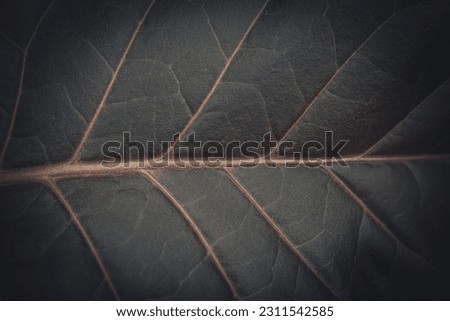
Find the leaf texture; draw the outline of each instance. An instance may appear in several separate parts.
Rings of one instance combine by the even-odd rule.
[[[280,1],[276,0],[222,1],[102,0],[10,0],[0,3],[0,281],[1,299],[154,300],[376,300],[450,299],[449,252],[450,239],[450,111],[450,3],[446,1],[394,0],[367,1],[345,0]],[[349,166],[342,167],[318,150],[318,167],[261,166],[251,168],[223,162],[218,168],[139,168],[133,153],[131,167],[110,168],[102,166],[101,145],[112,140],[121,141],[125,131],[136,141],[168,141],[180,134],[169,150],[157,149],[155,157],[178,151],[177,144],[191,132],[201,141],[215,140],[225,144],[233,141],[260,140],[269,131],[278,143],[293,141],[298,152],[306,141],[323,141],[326,130],[334,132],[334,140],[349,140],[341,152]]]

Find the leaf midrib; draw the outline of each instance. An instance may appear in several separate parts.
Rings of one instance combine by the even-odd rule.
[[[49,177],[58,178],[68,178],[98,176],[118,176],[129,175],[142,170],[149,170],[156,173],[162,171],[180,171],[197,169],[208,170],[221,170],[225,168],[239,168],[260,167],[264,166],[271,167],[279,167],[294,168],[294,165],[314,168],[324,164],[330,166],[339,166],[340,161],[349,164],[355,163],[366,164],[397,163],[415,161],[445,161],[450,160],[450,154],[423,154],[419,155],[400,155],[363,157],[355,156],[344,157],[340,159],[329,159],[305,160],[278,158],[274,158],[270,160],[265,157],[253,160],[239,158],[231,160],[218,160],[217,166],[213,167],[206,161],[191,160],[187,159],[175,160],[172,159],[167,162],[167,166],[163,167],[156,167],[143,160],[133,160],[126,164],[122,163],[112,166],[102,161],[84,162],[71,163],[65,162],[51,164],[40,166],[16,169],[0,170],[0,185],[39,181],[45,180]],[[256,166],[254,162],[259,162]]]

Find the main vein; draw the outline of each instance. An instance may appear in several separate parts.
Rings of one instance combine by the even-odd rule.
[[[268,166],[269,167],[283,167],[292,168],[302,166],[317,167],[323,164],[331,166],[339,166],[343,162],[348,164],[357,163],[397,163],[413,161],[450,161],[450,154],[441,154],[439,155],[416,155],[372,157],[345,157],[341,159],[321,159],[312,161],[302,160],[293,160],[277,158],[269,160],[263,158],[259,159],[257,163],[244,159],[225,160],[218,163],[213,167],[208,162],[204,162],[197,161],[190,163],[185,160],[172,160],[164,167],[157,168],[146,162],[139,160],[124,164],[123,162],[112,167],[109,163],[97,162],[59,163],[41,166],[20,169],[0,170],[0,185],[37,181],[41,181],[49,177],[54,178],[84,177],[97,176],[110,176],[131,175],[145,169],[155,172],[160,171],[175,170],[179,171],[195,169],[196,168],[213,170],[226,168]]]

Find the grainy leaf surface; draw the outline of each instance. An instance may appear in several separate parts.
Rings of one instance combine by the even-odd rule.
[[[317,0],[291,1],[265,0],[195,1],[5,0],[0,3],[0,295],[1,299],[216,299],[285,300],[376,299],[450,299],[450,230],[450,1],[390,0]],[[133,140],[162,142],[180,131],[182,137],[194,132],[199,141],[259,140],[269,131],[278,142],[293,140],[297,151],[307,140],[323,141],[325,131],[333,131],[335,140],[349,140],[342,152],[349,167],[331,166],[285,168],[281,166],[246,168],[238,166],[192,169],[102,168],[101,144],[111,140],[121,141],[123,132],[130,132]]]

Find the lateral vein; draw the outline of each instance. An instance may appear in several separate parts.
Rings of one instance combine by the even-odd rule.
[[[82,150],[94,127],[104,107],[112,89],[116,81],[131,48],[134,43],[138,33],[142,26],[147,16],[155,2],[155,0],[152,0],[141,19],[139,21],[130,39],[124,52],[121,57],[117,66],[112,75],[110,81],[107,86],[99,104],[96,109],[93,116],[86,129],[73,155],[69,161],[71,163],[78,162]]]
[[[288,247],[291,251],[315,276],[326,288],[338,298],[342,299],[336,289],[329,285],[317,270],[301,251],[293,242],[271,218],[261,205],[257,201],[253,196],[240,182],[237,178],[232,172],[229,168],[223,168],[224,171],[235,186],[247,199],[259,213],[263,218],[275,232],[279,237]]]
[[[182,130],[177,138],[168,150],[166,151],[165,155],[169,154],[174,151],[174,147],[178,144],[180,139],[188,132],[191,127],[201,114],[205,108],[210,99],[217,89],[223,78],[228,70],[236,55],[242,47],[242,46],[245,41],[266,7],[270,0],[266,0],[262,7],[257,14],[245,32],[235,48],[229,58],[226,59],[226,62],[218,77],[205,98],[200,105],[197,110]]]
[[[151,173],[149,171],[141,170],[140,173],[149,179],[158,190],[174,205],[183,217],[195,234],[199,240],[201,244],[205,249],[207,253],[211,258],[214,264],[221,275],[226,282],[231,291],[233,295],[234,299],[238,300],[239,296],[233,284],[233,283],[220,262],[213,248],[207,240],[203,233],[192,217],[175,197],[170,190],[166,187]]]
[[[295,129],[299,127],[299,125],[315,104],[316,102],[321,96],[329,87],[335,79],[341,72],[349,63],[356,54],[361,50],[364,45],[368,43],[376,33],[380,30],[396,16],[400,13],[405,11],[409,8],[405,8],[405,9],[395,12],[392,14],[370,34],[353,52],[344,62],[334,73],[331,77],[314,97],[304,110],[299,116],[296,120],[288,129],[278,142],[277,147],[279,147],[282,142],[286,140]],[[272,153],[278,149],[275,148]]]
[[[44,182],[50,189],[54,194],[58,200],[64,207],[68,213],[72,221],[86,243],[98,266],[107,284],[114,296],[116,300],[120,300],[118,293],[104,264],[93,242],[76,214],[73,209],[71,205],[67,199],[59,188],[54,180],[48,177]]]

